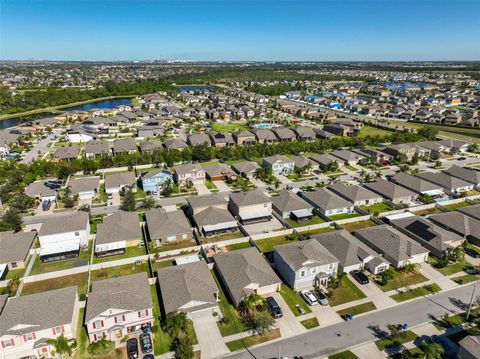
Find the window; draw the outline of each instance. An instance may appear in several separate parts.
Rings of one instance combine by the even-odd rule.
[[[301,271],[300,273],[300,277],[304,277],[306,273],[305,271]]]
[[[328,266],[328,269],[331,270],[334,268],[334,264],[332,263],[331,262]]]
[[[115,323],[120,323],[125,321],[125,315],[119,315],[115,317]]]
[[[75,236],[79,236],[79,232],[75,232]]]
[[[53,329],[54,334],[61,334],[63,331],[61,326],[58,326],[54,328]]]
[[[35,339],[36,339],[36,337],[34,333],[29,333],[24,335],[23,334],[23,338],[25,342],[31,341]]]
[[[12,339],[10,340],[8,340],[2,341],[2,347],[5,348],[13,347],[14,345],[14,340]]]
[[[143,311],[139,311],[138,314],[139,318],[143,318],[147,316],[148,314],[148,310],[141,310]]]
[[[183,234],[182,237],[182,239],[187,239],[188,235],[187,234]]]
[[[317,272],[317,268],[316,267],[311,269],[311,273],[314,274]]]
[[[103,322],[102,320],[98,320],[94,322],[93,323],[93,327],[94,329],[103,327]]]
[[[11,262],[11,266],[12,268],[16,268],[17,266],[17,262]]]

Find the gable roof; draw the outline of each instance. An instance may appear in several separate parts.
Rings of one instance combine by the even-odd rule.
[[[95,244],[103,244],[121,241],[127,241],[136,240],[142,238],[142,234],[137,212],[132,212],[118,211],[113,214],[108,216],[103,219],[103,223],[97,225],[97,232],[95,238]]]
[[[390,180],[402,186],[418,193],[442,189],[440,188],[442,187],[438,185],[416,176],[414,176],[404,172],[397,172]]]
[[[255,190],[251,190],[244,192],[236,192],[230,194],[230,201],[234,203],[239,207],[259,204],[268,203],[272,200],[266,196],[262,191],[258,189],[253,189]]]
[[[188,147],[188,144],[184,141],[180,139],[176,138],[171,138],[173,139],[169,139],[165,140],[163,144],[165,148],[170,149],[183,149]]]
[[[437,172],[423,172],[425,173],[420,173],[416,175],[418,177],[434,183],[443,187],[444,188],[449,190],[461,187],[465,187],[472,186],[472,184],[467,182],[463,180],[452,176],[445,173]]]
[[[480,172],[470,168],[461,167],[456,165],[454,165],[448,169],[444,171],[447,175],[453,176],[476,185],[480,184]]]
[[[312,239],[287,244],[279,245],[274,247],[275,255],[280,255],[283,260],[295,271],[296,271],[304,267],[313,266],[320,266],[338,262],[338,259],[329,252],[319,241]]]
[[[152,209],[145,212],[147,227],[151,239],[157,239],[162,237],[169,236],[191,233],[191,228],[189,223],[183,212],[179,210],[168,212],[161,208]]]
[[[104,154],[108,154],[109,152],[109,144],[107,141],[101,140],[92,140],[88,142],[87,141],[85,148],[85,152],[88,154],[93,154],[97,155]]]
[[[379,179],[375,181],[367,183],[364,186],[374,192],[378,193],[384,197],[391,200],[404,197],[410,197],[416,195],[413,191],[396,184],[388,181],[384,179]]]
[[[99,190],[98,189],[100,185],[100,177],[96,176],[94,177],[89,177],[71,178],[69,182],[67,184],[70,188],[73,193],[76,193]]]
[[[233,164],[230,166],[238,173],[244,173],[248,174],[249,173],[254,172],[260,167],[257,162],[251,161],[243,161],[245,162],[241,162]]]
[[[312,209],[312,205],[307,202],[299,196],[291,191],[286,190],[282,190],[278,192],[278,196],[271,197],[271,201],[276,208],[282,212],[288,212],[300,210],[305,209]]]
[[[353,204],[347,201],[339,196],[324,188],[320,188],[316,190],[311,192],[306,192],[302,193],[302,197],[303,197],[316,206],[324,210],[328,210],[342,208],[348,208],[353,207]]]
[[[35,239],[37,234],[36,231],[24,232],[19,232],[15,233],[12,231],[5,232],[0,232],[0,264],[3,264],[20,261],[24,261],[27,257]]]
[[[364,187],[357,185],[348,185],[341,183],[336,183],[328,187],[328,189],[344,198],[345,199],[353,203],[355,201],[368,200],[373,198],[377,198],[381,197],[379,194],[375,193]]]
[[[456,211],[447,212],[435,214],[429,216],[429,220],[446,228],[448,228],[464,236],[472,235],[480,237],[480,221],[466,215],[460,212]]]
[[[113,149],[115,153],[121,152],[136,151],[137,149],[135,139],[131,138],[126,138],[122,139],[118,139],[113,142]]]
[[[225,199],[222,194],[218,193],[214,193],[209,195],[191,196],[187,199],[187,201],[190,207],[194,210],[198,208],[202,208],[212,206],[220,206],[218,205],[226,206],[228,203]]]
[[[39,232],[39,236],[42,236],[56,234],[86,230],[89,219],[89,214],[83,211],[79,211],[67,215],[55,216],[49,217],[44,220],[41,227]]]
[[[128,172],[124,173],[119,173],[109,174],[105,175],[105,189],[112,188],[123,186],[132,186],[136,184],[136,180],[135,176],[133,172]]]

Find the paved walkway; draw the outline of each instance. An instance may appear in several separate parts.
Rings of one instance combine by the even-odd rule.
[[[334,324],[344,322],[344,320],[329,306],[314,305],[310,307],[312,311],[315,315],[319,321],[320,327],[323,327]]]
[[[231,352],[230,351],[225,344],[216,323],[215,317],[206,314],[192,317],[194,327],[198,340],[202,357],[207,359],[211,358],[222,357]]]
[[[423,263],[421,264],[420,265],[420,270],[421,274],[428,278],[430,280],[434,282],[439,285],[442,290],[445,289],[449,289],[458,286],[458,284],[453,281],[436,270],[429,264],[427,263]]]
[[[375,346],[374,342],[370,342],[352,349],[349,350],[360,358],[377,359],[382,359],[386,358],[386,354],[384,352],[380,352],[376,345]]]
[[[377,308],[380,309],[386,308],[398,304],[384,292],[374,283],[370,280],[369,284],[362,285],[359,283],[349,274],[349,278],[367,297],[371,301],[372,301]]]
[[[307,329],[302,325],[284,300],[280,293],[276,292],[271,295],[276,301],[282,310],[283,314],[283,317],[276,320],[278,327],[283,338],[293,336],[307,331]]]

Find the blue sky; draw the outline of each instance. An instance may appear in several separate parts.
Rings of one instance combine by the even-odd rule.
[[[318,61],[359,60],[480,60],[480,0],[338,0],[334,1],[244,0],[191,1],[145,0],[130,1],[126,0],[63,0],[59,1],[35,0],[0,0],[0,59],[111,60],[171,59],[196,60],[274,60],[289,61],[314,60]]]

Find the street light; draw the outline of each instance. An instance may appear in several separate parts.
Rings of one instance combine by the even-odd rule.
[[[471,298],[469,305],[469,306],[466,317],[467,323],[468,321],[472,306],[473,306],[473,302],[476,290],[477,284],[475,284],[473,288],[473,290]]]

